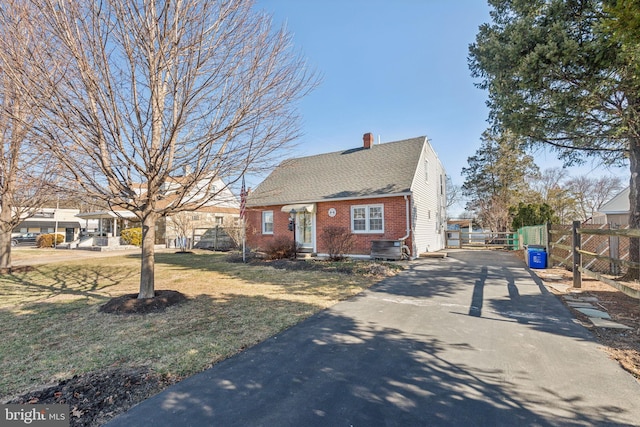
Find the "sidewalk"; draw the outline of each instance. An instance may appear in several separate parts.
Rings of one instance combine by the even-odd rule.
[[[512,254],[492,251],[453,251],[446,259],[422,259],[398,276],[385,280],[361,295],[337,305],[252,348],[178,384],[145,401],[110,422],[108,426],[328,426],[415,426],[422,425],[455,426],[504,426],[525,425],[548,426],[632,426],[640,420],[640,384],[605,355],[585,328],[576,323],[566,308]]]
[[[34,247],[20,247],[18,248],[12,248],[12,266],[17,267],[27,265],[38,265],[69,261],[74,261],[83,259],[113,257],[123,255],[141,254],[141,249],[133,249],[106,251],[96,251],[77,249],[37,249]],[[28,256],[23,255],[28,254]]]

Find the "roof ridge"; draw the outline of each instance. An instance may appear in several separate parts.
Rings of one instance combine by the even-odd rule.
[[[302,200],[325,200],[349,198],[355,199],[394,194],[403,194],[410,191],[421,154],[429,140],[424,136],[389,142],[369,148],[362,147],[308,156],[285,159],[248,196],[248,206],[257,206],[261,203],[276,204],[280,203],[285,204],[296,203]]]
[[[280,163],[283,163],[289,160],[306,159],[314,157],[343,153],[352,151],[363,150],[370,150],[361,145],[356,147],[349,148],[323,153],[319,153],[310,155],[291,157],[285,159]],[[372,149],[376,146],[385,146],[391,144],[401,143],[418,139],[428,139],[426,135],[422,135],[424,136],[420,136],[394,141],[383,142],[378,144],[374,144],[370,149]]]

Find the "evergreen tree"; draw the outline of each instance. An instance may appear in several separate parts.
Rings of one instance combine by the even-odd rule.
[[[553,210],[547,203],[526,203],[520,202],[517,207],[512,207],[508,210],[512,219],[512,229],[515,230],[526,226],[541,225],[551,222],[556,222],[558,218],[554,216]]]
[[[596,156],[607,163],[619,163],[628,159],[630,167],[630,227],[640,229],[640,200],[638,196],[640,169],[640,73],[638,49],[640,42],[639,6],[637,0],[490,0],[492,23],[481,26],[475,43],[470,46],[470,67],[473,75],[481,80],[478,86],[489,91],[490,118],[495,125],[509,130],[529,144],[547,144],[558,150],[560,156],[567,164],[583,162],[588,156]],[[633,239],[630,250],[632,262],[640,259],[638,239]]]
[[[468,167],[462,169],[462,174],[466,178],[462,188],[463,194],[469,199],[466,209],[475,213],[482,226],[496,232],[508,231],[510,227],[509,207],[524,199],[529,192],[526,177],[539,172],[532,157],[524,153],[520,147],[518,140],[508,133],[496,135],[488,131],[483,134],[481,146],[474,155],[468,158]]]

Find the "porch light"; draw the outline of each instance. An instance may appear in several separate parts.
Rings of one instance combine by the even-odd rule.
[[[289,213],[289,223],[288,227],[289,231],[293,231],[293,235],[294,255],[294,259],[297,258],[297,245],[295,227],[295,217],[297,212],[296,210],[292,208]]]
[[[295,219],[296,211],[295,209],[291,209],[289,213],[289,222],[288,227],[289,231],[294,231],[295,233]]]

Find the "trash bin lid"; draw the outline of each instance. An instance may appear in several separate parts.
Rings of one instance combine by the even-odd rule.
[[[542,245],[526,245],[526,248],[530,250],[546,250],[546,246]]]

